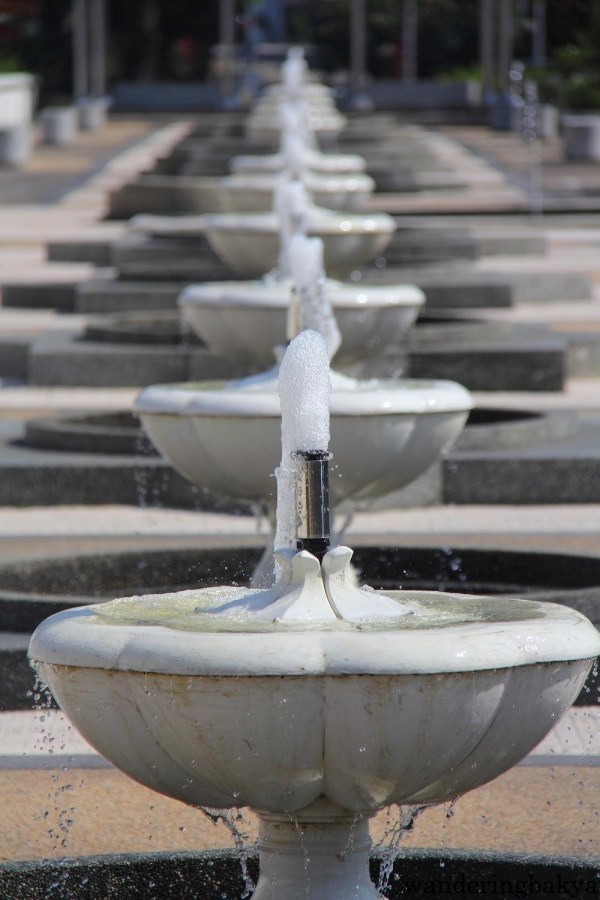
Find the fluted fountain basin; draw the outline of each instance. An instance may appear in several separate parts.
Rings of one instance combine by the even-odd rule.
[[[318,207],[311,213],[306,232],[308,236],[322,238],[324,246],[324,267],[326,272],[335,277],[344,277],[368,261],[382,254],[387,246],[396,227],[393,219],[385,214],[359,214],[337,213]],[[278,219],[274,213],[257,213],[253,214],[210,215],[204,216],[204,231],[214,251],[236,274],[245,277],[257,277],[269,271],[277,264],[280,240]]]
[[[374,179],[365,174],[324,174],[309,171],[302,179],[303,185],[316,204],[325,208],[340,210],[360,209],[370,197],[375,187]],[[218,194],[221,211],[230,213],[241,212],[267,212],[272,209],[274,193],[278,183],[278,173],[252,174],[247,172],[224,177],[218,181]]]
[[[275,267],[278,261],[280,242],[280,228],[278,218],[273,212],[265,213],[211,214],[196,216],[180,216],[138,215],[130,220],[129,226],[132,231],[161,237],[178,238],[192,238],[205,235],[214,251],[234,273],[249,278],[261,276]],[[344,277],[367,261],[383,253],[396,227],[393,217],[379,213],[350,213],[338,212],[311,205],[308,209],[306,235],[324,240],[324,270],[334,277]]]
[[[333,98],[333,90],[326,85],[319,82],[309,82],[302,85],[302,96],[308,100],[325,97],[329,98]],[[289,90],[284,84],[278,83],[268,85],[263,89],[262,97],[266,97],[289,98]]]
[[[178,301],[191,328],[212,347],[227,355],[231,354],[250,363],[269,365],[273,359],[273,346],[285,344],[291,282],[289,278],[269,278],[250,282],[219,282],[191,285],[182,292]],[[335,357],[337,365],[349,365],[379,355],[392,346],[398,346],[416,318],[425,301],[425,294],[413,285],[381,286],[347,283],[327,279],[326,290],[334,311],[341,336],[341,345]]]
[[[366,165],[365,159],[355,154],[322,153],[313,149],[307,148],[305,152],[305,161],[308,169],[312,171],[327,174],[354,174],[364,172]],[[283,153],[259,155],[243,155],[234,157],[230,162],[230,168],[233,173],[268,173],[280,172],[286,168],[286,161]]]
[[[246,137],[252,142],[259,144],[275,143],[279,140],[282,128],[278,113],[280,104],[276,103],[250,114],[246,119],[245,128]],[[326,144],[336,140],[340,133],[346,126],[347,119],[333,108],[318,103],[307,108],[307,124],[318,140]]]
[[[367,814],[389,803],[443,802],[493,779],[521,759],[550,730],[577,695],[600,648],[599,634],[582,615],[558,604],[404,591],[385,592],[408,615],[359,625],[341,621],[323,625],[226,619],[211,614],[250,590],[239,588],[209,589],[125,599],[59,613],[40,625],[32,638],[29,657],[77,728],[109,761],[146,786],[190,804],[215,807],[246,806],[273,814],[304,816],[317,805],[319,816]]]
[[[208,382],[152,386],[142,391],[134,405],[148,436],[174,467],[192,482],[221,496],[274,507],[275,481],[271,474],[279,463],[281,442],[281,411],[276,372],[236,382]],[[331,415],[331,446],[335,464],[330,472],[330,490],[334,506],[354,505],[381,497],[405,486],[425,471],[460,434],[473,403],[467,390],[452,382],[440,381],[380,380],[360,381],[332,372]]]

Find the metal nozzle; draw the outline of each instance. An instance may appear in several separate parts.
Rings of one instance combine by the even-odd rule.
[[[297,451],[295,457],[301,461],[297,497],[297,548],[307,550],[321,561],[330,545],[329,461],[332,455],[326,451]]]

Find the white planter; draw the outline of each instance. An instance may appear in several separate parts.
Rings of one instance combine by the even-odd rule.
[[[16,73],[14,74],[0,75],[0,129],[3,130],[28,124],[32,122],[36,85],[34,77],[25,73]]]
[[[39,118],[43,142],[61,146],[70,144],[77,134],[79,125],[78,112],[75,107],[47,107],[41,111]]]
[[[36,86],[34,77],[25,73],[0,75],[0,164],[16,167],[23,165],[31,155],[32,141],[32,123]]]
[[[19,167],[25,164],[31,154],[32,144],[32,131],[31,124],[25,124],[17,125],[4,129],[0,128],[0,163],[6,165],[14,167]]]
[[[103,127],[106,122],[108,103],[107,97],[97,98],[85,98],[77,103],[77,107],[79,127],[84,131],[93,131]]]
[[[570,160],[600,160],[600,115],[584,115],[580,116],[570,115],[563,118],[563,136],[565,156]]]

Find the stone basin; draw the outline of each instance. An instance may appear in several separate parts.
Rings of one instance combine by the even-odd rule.
[[[246,137],[252,142],[266,144],[278,142],[283,127],[278,114],[280,103],[276,102],[257,110],[249,115],[246,121],[245,128]],[[318,141],[326,144],[335,141],[346,125],[346,118],[333,107],[321,103],[308,106],[306,118],[310,131],[314,134]]]
[[[416,612],[409,628],[353,630],[258,628],[246,633],[227,625],[219,632],[181,615],[218,588],[145,597],[147,623],[154,609],[174,608],[151,625],[140,623],[139,597],[120,602],[112,620],[104,604],[55,614],[37,629],[30,646],[30,658],[76,726],[103,755],[141,783],[190,804],[214,807],[243,806],[283,813],[296,813],[323,797],[339,808],[354,812],[371,811],[390,803],[445,802],[490,780],[515,764],[545,736],[577,695],[600,648],[600,635],[582,615],[561,605],[463,595],[392,591],[385,595],[399,604],[409,602]],[[450,610],[456,611],[451,625],[439,626]],[[393,753],[381,753],[381,745],[395,748]]]
[[[273,346],[285,344],[287,319],[292,280],[281,278],[242,282],[215,282],[188,286],[181,294],[178,301],[191,328],[212,347],[227,355],[232,354],[253,363],[271,364],[273,357]],[[413,285],[399,285],[390,287],[348,284],[327,279],[327,293],[335,314],[342,341],[335,358],[339,365],[351,364],[384,352],[386,348],[397,346],[414,322],[425,300],[423,292]]]
[[[325,174],[310,171],[301,178],[304,187],[317,206],[338,210],[357,209],[366,204],[374,189],[375,183],[371,177],[363,173],[349,174]],[[262,174],[244,173],[236,174],[220,179],[216,185],[216,191],[222,212],[269,212],[273,206],[273,197],[278,181],[278,173],[268,173]]]
[[[280,409],[276,372],[237,382],[207,382],[153,386],[142,391],[134,405],[146,432],[163,456],[187,479],[221,496],[274,507],[275,479],[271,476],[280,460]],[[331,447],[335,463],[330,475],[330,491],[334,507],[365,503],[406,486],[427,469],[458,437],[473,405],[468,391],[451,381],[382,381],[360,382],[332,372],[331,417]]]
[[[302,94],[306,99],[326,97],[331,98],[333,95],[332,89],[326,85],[319,82],[313,82],[307,81],[302,86]],[[278,83],[265,86],[262,97],[276,97],[280,98],[289,96],[289,90],[284,84]],[[305,77],[310,77],[309,72]]]
[[[365,171],[365,160],[356,154],[324,153],[308,148],[305,153],[306,167],[312,171],[327,174],[355,174]],[[283,153],[234,156],[230,163],[232,173],[269,173],[280,172],[286,167]]]
[[[307,552],[286,558],[291,581],[265,591],[228,587],[128,598],[56,614],[36,629],[28,649],[31,662],[77,728],[94,747],[124,772],[151,789],[194,806],[222,808],[247,806],[257,811],[260,822],[260,876],[254,900],[282,898],[294,900],[310,895],[320,900],[381,900],[368,875],[368,816],[389,803],[441,803],[492,780],[524,757],[556,724],[577,695],[600,648],[599,633],[583,616],[567,607],[524,600],[402,591],[377,592],[352,589],[366,608],[390,610],[386,619],[323,618],[322,604],[341,602],[340,562],[347,568],[352,552],[340,546],[326,554],[321,564]],[[301,606],[307,589],[317,618],[294,618],[293,607]],[[272,606],[290,599],[293,618],[273,618]]]
[[[318,208],[318,212],[310,216],[307,229],[307,236],[322,238],[324,246],[324,268],[327,273],[335,277],[344,277],[368,261],[382,254],[387,246],[396,227],[393,218],[384,214],[341,214]],[[279,251],[279,229],[277,217],[272,213],[242,215],[209,215],[204,217],[205,233],[213,249],[236,274],[247,277],[261,276],[276,265]]]
[[[136,215],[130,222],[130,230],[160,237],[186,239],[206,236],[213,250],[234,273],[243,277],[260,277],[275,267],[278,261],[280,242],[279,220],[275,213],[208,214],[201,216],[172,216]],[[385,214],[336,212],[319,207],[310,206],[307,218],[306,236],[322,238],[324,246],[324,269],[332,277],[344,277],[367,261],[381,255],[387,246],[396,227],[393,218]]]

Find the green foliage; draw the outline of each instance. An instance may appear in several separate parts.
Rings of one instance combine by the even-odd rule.
[[[590,4],[584,14],[584,8],[579,8],[579,26],[574,35],[574,39],[558,47],[553,53],[554,73],[549,73],[543,85],[546,92],[553,91],[555,95],[554,100],[563,108],[578,110],[600,108],[600,5]]]
[[[568,79],[563,88],[562,105],[569,109],[577,110],[600,109],[600,73],[577,73]]]
[[[5,56],[0,56],[0,73],[5,74],[19,72],[23,71],[23,66],[20,60],[15,55],[7,55]]]
[[[443,73],[440,77],[440,81],[451,82],[462,82],[466,81],[481,82],[482,76],[481,68],[478,64],[471,66],[456,66]]]

